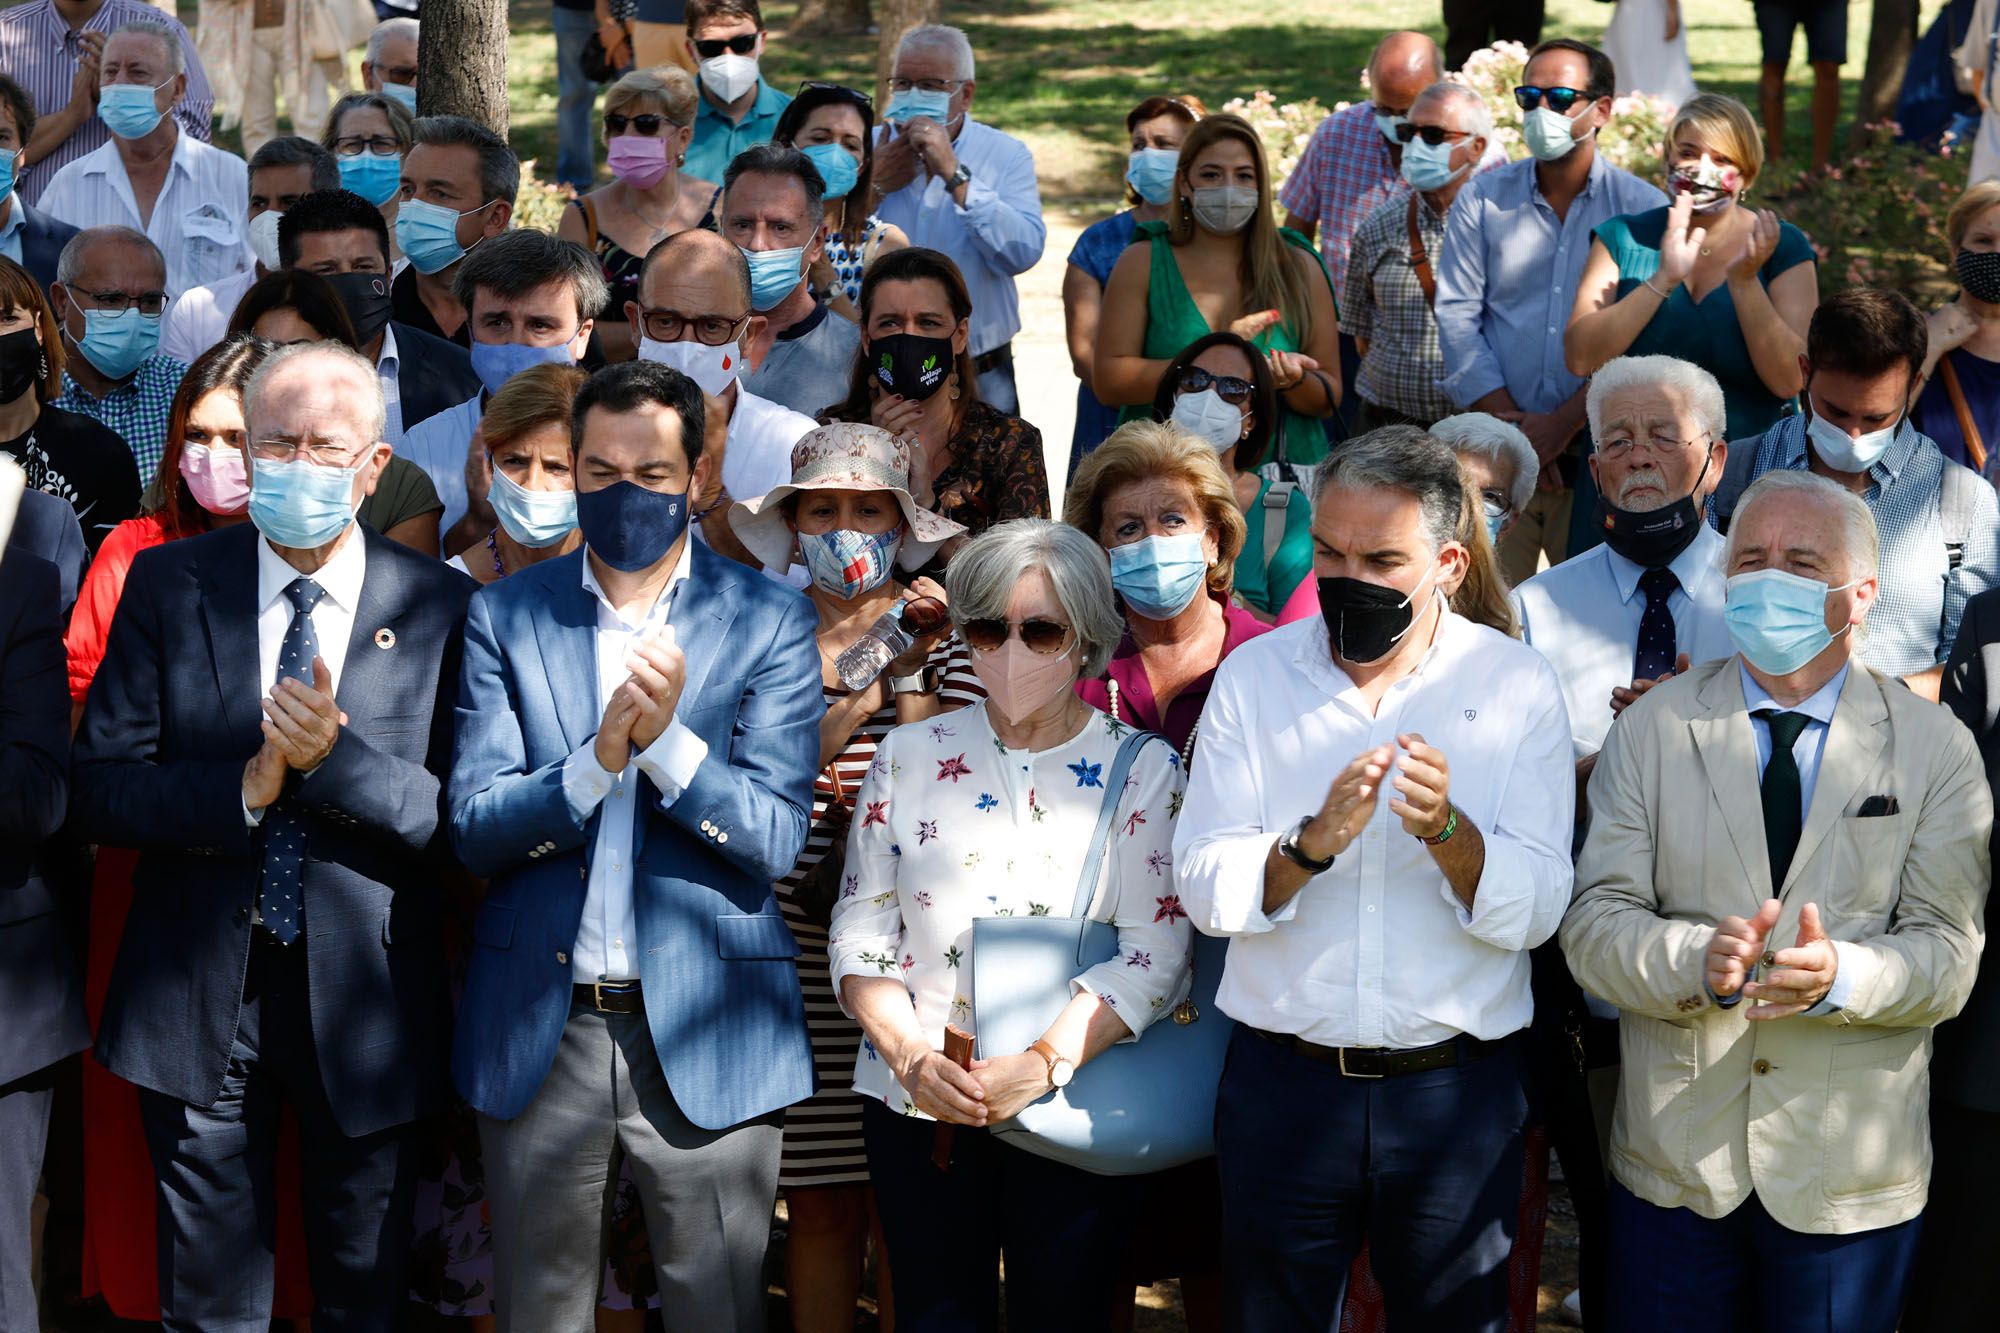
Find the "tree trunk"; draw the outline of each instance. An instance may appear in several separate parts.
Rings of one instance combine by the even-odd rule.
[[[803,0],[796,18],[786,33],[787,40],[800,37],[835,36],[849,36],[865,33],[873,21],[869,0]]]
[[[877,0],[879,29],[876,101],[878,112],[886,106],[889,94],[887,85],[893,70],[897,48],[903,36],[912,28],[940,21],[941,0]]]
[[[1855,148],[1873,139],[1872,128],[1891,120],[1899,97],[1911,53],[1918,34],[1920,0],[1873,0],[1867,56],[1850,143]]]
[[[508,25],[506,0],[426,0],[430,7],[423,11],[417,86],[420,115],[452,114],[467,117],[506,138],[509,129],[507,62]]]

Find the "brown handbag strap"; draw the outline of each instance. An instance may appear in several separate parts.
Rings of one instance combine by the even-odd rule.
[[[1968,459],[1973,470],[1983,474],[1986,466],[1987,453],[1952,363],[1949,351],[1939,360],[1938,369],[1966,446]]]
[[[572,201],[584,219],[587,233],[585,248],[595,253],[600,235],[598,221],[593,203],[587,196],[579,196]]]
[[[1428,255],[1420,234],[1419,225],[1420,200],[1413,191],[1410,196],[1406,216],[1410,263],[1419,281],[1428,305],[1435,305],[1436,285]]]

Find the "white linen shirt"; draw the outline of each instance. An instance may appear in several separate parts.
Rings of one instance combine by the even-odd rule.
[[[920,161],[915,179],[883,199],[876,217],[903,230],[911,245],[936,249],[951,257],[964,277],[972,301],[968,351],[977,358],[1006,344],[1022,329],[1016,276],[1030,270],[1043,255],[1046,233],[1032,153],[1022,141],[966,116],[953,143],[954,154],[970,174],[963,207],[953,199],[943,178],[929,175]],[[877,134],[877,149],[888,138],[885,126]]]
[[[1633,684],[1636,642],[1647,599],[1638,587],[1644,568],[1601,544],[1520,584],[1511,595],[1525,641],[1548,660],[1560,680],[1576,759],[1598,752],[1613,720],[1610,704],[1611,690]],[[1696,664],[1727,656],[1736,651],[1723,619],[1726,578],[1722,566],[1726,542],[1714,529],[1701,522],[1696,538],[1668,565],[1681,585],[1667,600],[1676,630],[1677,650]]]
[[[178,132],[165,183],[155,201],[149,222],[143,222],[115,139],[61,168],[42,195],[38,207],[58,219],[80,228],[122,224],[145,233],[161,251],[166,262],[168,295],[174,299],[187,291],[254,268],[255,257],[247,238],[248,181],[243,158]]]
[[[1570,900],[1574,781],[1561,690],[1547,661],[1525,645],[1446,612],[1432,645],[1411,674],[1388,688],[1374,714],[1329,651],[1325,626],[1316,618],[1281,628],[1238,647],[1219,667],[1203,714],[1186,807],[1173,839],[1181,896],[1197,930],[1231,939],[1217,1003],[1238,1022],[1327,1045],[1407,1049],[1435,1044],[1462,1033],[1491,1041],[1527,1026],[1532,1014],[1529,949],[1552,937]],[[1420,733],[1450,765],[1450,800],[1484,838],[1484,866],[1471,910],[1463,906],[1428,850],[1389,807],[1393,771],[1362,835],[1273,915],[1262,912],[1266,858],[1276,839],[1319,808],[1334,778],[1354,757],[1410,731]]]
[[[190,365],[202,354],[222,341],[238,304],[258,277],[254,267],[205,286],[191,288],[181,293],[169,306],[164,315],[159,351],[166,356]]]
[[[977,1034],[972,1002],[973,922],[980,917],[1071,914],[1086,854],[1106,797],[1104,782],[1129,727],[1095,710],[1075,738],[1041,751],[1008,750],[994,733],[983,702],[927,721],[900,726],[886,734],[856,796],[841,891],[832,915],[828,952],[835,996],[848,976],[897,977],[908,990],[926,1041],[941,1049],[947,1023]],[[1072,993],[1093,992],[1137,1034],[1186,995],[1191,934],[1175,885],[1170,840],[1183,800],[1184,777],[1178,756],[1163,744],[1148,744],[1136,757],[1116,806],[1105,872],[1089,915],[1118,927],[1118,953],[1071,979]],[[856,1062],[853,1090],[911,1117],[927,1118],[865,1038]]]
[[[581,823],[608,800],[610,804],[599,821],[590,860],[585,903],[571,954],[572,979],[579,983],[629,980],[639,975],[633,957],[638,941],[632,882],[637,807],[645,798],[633,770],[653,782],[664,804],[676,802],[709,752],[704,741],[675,718],[654,742],[614,775],[603,768],[595,755],[595,734],[566,759],[562,775],[563,792],[573,816]],[[600,713],[631,673],[624,663],[640,642],[656,637],[666,626],[668,615],[691,566],[690,546],[683,540],[679,559],[667,584],[649,612],[638,623],[626,621],[607,599],[585,556],[581,583],[597,600],[596,658],[597,698]]]

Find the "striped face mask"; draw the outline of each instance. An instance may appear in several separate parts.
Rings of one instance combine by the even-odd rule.
[[[870,534],[847,528],[816,534],[798,533],[798,541],[802,559],[815,586],[833,596],[849,600],[879,588],[890,576],[904,535],[900,524],[886,533]]]

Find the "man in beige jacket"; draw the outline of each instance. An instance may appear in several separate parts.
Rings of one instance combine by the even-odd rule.
[[[1592,820],[1561,942],[1579,983],[1622,1010],[1623,1081],[1612,1136],[1610,1327],[1620,1332],[1812,1327],[1848,1333],[1892,1333],[1897,1323],[1932,1164],[1926,1120],[1931,1029],[1963,1006],[1977,973],[1993,804],[1973,739],[1952,716],[1854,659],[1854,643],[1876,595],[1877,531],[1860,497],[1806,472],[1768,474],[1745,492],[1728,540],[1725,620],[1738,655],[1699,666],[1644,695],[1610,730],[1590,785]]]

